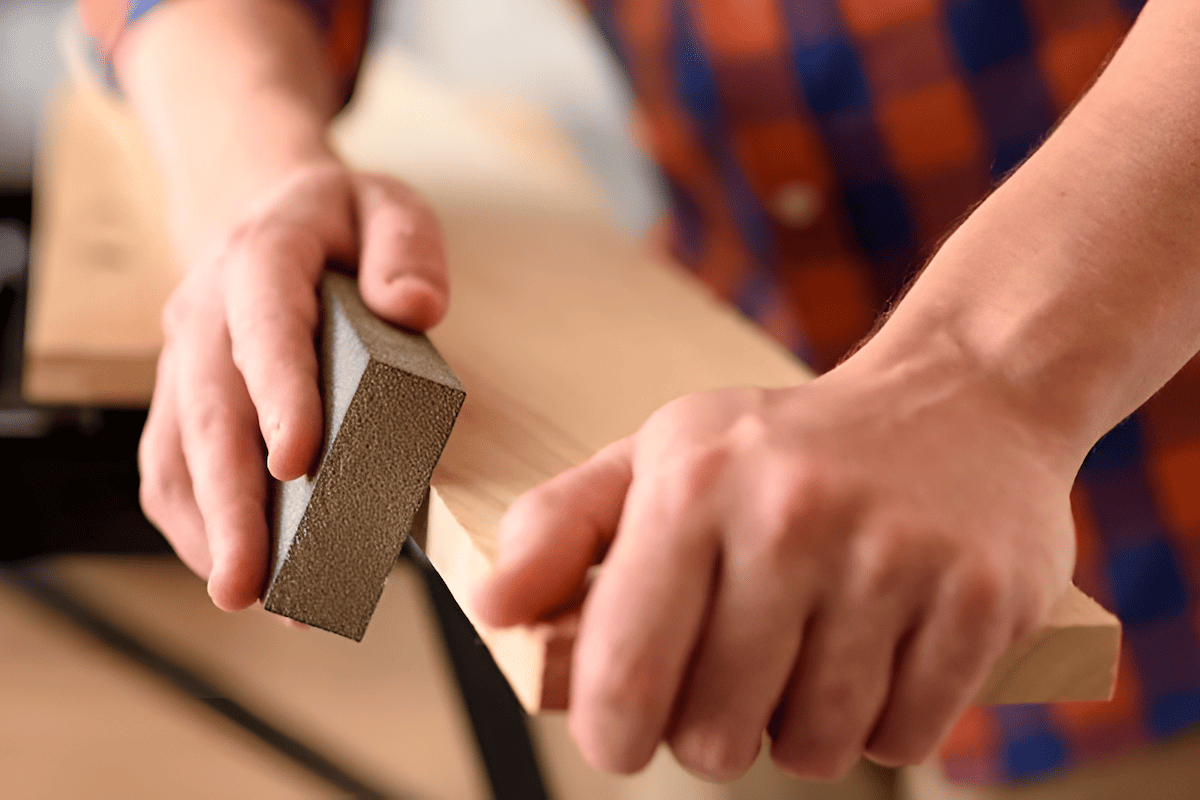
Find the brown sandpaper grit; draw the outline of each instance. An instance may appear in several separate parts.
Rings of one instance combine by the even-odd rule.
[[[431,475],[466,396],[460,383],[426,337],[402,331],[380,320],[362,304],[354,279],[328,271],[322,281],[321,369],[326,436],[315,475],[275,484],[273,567],[263,600],[266,610],[361,641],[399,550],[428,491]]]

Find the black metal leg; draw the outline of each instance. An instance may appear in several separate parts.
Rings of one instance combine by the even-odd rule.
[[[548,797],[528,729],[524,710],[484,644],[447,587],[415,542],[409,537],[405,542],[401,555],[415,565],[422,576],[435,611],[482,759],[496,800],[542,800]]]

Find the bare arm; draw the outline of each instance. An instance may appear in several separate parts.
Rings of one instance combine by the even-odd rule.
[[[326,61],[318,29],[306,10],[289,0],[171,0],[152,10],[116,41],[114,58],[122,85],[147,132],[167,187],[176,251],[187,273],[164,311],[165,338],[152,405],[140,448],[142,506],[189,566],[206,579],[215,604],[231,611],[256,601],[266,578],[269,539],[265,509],[268,475],[284,481],[306,473],[316,457],[323,423],[313,342],[318,310],[315,288],[324,265],[331,259],[359,268],[359,286],[368,305],[387,320],[420,330],[435,324],[446,311],[447,288],[438,227],[430,211],[410,189],[387,177],[357,173],[342,164],[326,140],[327,125],[338,107],[335,76]]]
[[[947,242],[868,350],[888,361],[920,341],[964,361],[960,367],[991,376],[1028,413],[1081,454],[1100,436],[1148,398],[1200,349],[1200,46],[1200,5],[1184,0],[1152,0],[1102,76],[1050,138]]]
[[[338,109],[333,70],[325,58],[319,32],[308,12],[292,0],[173,0],[152,10],[124,34],[113,56],[122,87],[149,136],[169,192],[173,217],[183,247],[208,242],[218,226],[227,225],[264,187],[282,179],[299,166],[336,159],[326,141],[326,126]]]

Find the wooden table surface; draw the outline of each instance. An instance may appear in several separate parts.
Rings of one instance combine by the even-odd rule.
[[[185,697],[0,580],[0,795],[15,798],[217,798],[320,798],[340,795],[336,788],[215,713]]]

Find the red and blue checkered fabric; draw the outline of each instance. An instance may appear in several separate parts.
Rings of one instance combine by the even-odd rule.
[[[1039,142],[1086,87],[1134,19],[1143,0],[591,0],[586,4],[627,73],[639,103],[637,130],[660,166],[672,199],[672,247],[678,259],[818,370],[829,369],[870,330],[874,321],[952,226]],[[1121,675],[1113,702],[971,709],[943,749],[949,776],[968,782],[1020,781],[1037,778],[1200,725],[1200,363],[1194,361],[1148,403],[1101,441],[1084,464],[1073,493],[1079,540],[1078,585],[1120,616],[1125,626]],[[328,31],[336,18],[366,20],[367,0],[305,0]],[[352,77],[362,41],[347,35],[338,68]]]
[[[673,251],[680,260],[820,371],[830,368],[854,346],[956,222],[1039,143],[1088,85],[1140,10],[1140,0],[593,0],[588,6],[626,71],[639,101],[639,132],[660,164],[672,198]],[[1114,702],[972,709],[943,750],[949,776],[966,782],[1027,781],[1200,724],[1200,608],[1200,367],[1194,362],[1150,402],[1101,441],[1084,464],[1073,497],[1079,532],[1078,584],[1121,617],[1126,627],[1121,678]]]

